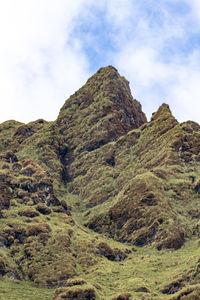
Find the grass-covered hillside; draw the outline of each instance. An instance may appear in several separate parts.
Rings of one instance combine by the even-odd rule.
[[[36,299],[62,300],[61,299],[99,300],[156,299],[191,300],[200,299],[200,127],[197,123],[190,121],[180,124],[173,116],[167,104],[163,104],[148,122],[139,102],[132,97],[128,82],[125,78],[120,76],[114,67],[101,68],[85,85],[66,101],[55,121],[47,122],[41,119],[27,124],[9,120],[0,125],[0,299]]]

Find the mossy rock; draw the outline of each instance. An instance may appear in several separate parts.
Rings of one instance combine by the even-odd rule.
[[[81,278],[70,278],[72,279],[68,279],[66,283],[66,287],[70,287],[80,285],[84,285],[88,283],[83,279]]]
[[[39,214],[35,209],[31,207],[28,207],[23,210],[20,210],[18,214],[20,215],[18,216],[24,216],[32,218],[39,216]]]
[[[51,213],[51,210],[46,204],[42,203],[38,203],[37,207],[36,205],[36,210],[42,214],[47,215]]]
[[[54,298],[52,299],[57,300],[65,299],[69,300],[71,299],[84,300],[93,300],[98,299],[96,295],[95,288],[91,287],[93,286],[85,285],[81,285],[83,286],[76,286],[63,288],[59,288],[55,291]]]
[[[146,173],[135,177],[120,193],[114,206],[111,207],[107,215],[102,215],[101,217],[91,218],[87,225],[90,228],[98,232],[108,232],[110,236],[115,238],[122,242],[126,242],[134,244],[138,246],[143,246],[150,243],[158,244],[162,243],[162,248],[171,248],[178,249],[184,244],[184,231],[178,225],[178,223],[172,213],[172,223],[169,223],[165,217],[169,218],[170,212],[170,205],[166,198],[164,188],[162,181],[151,173]],[[163,230],[163,223],[166,222],[165,226],[165,230]]]
[[[196,300],[200,299],[200,289],[199,285],[189,286],[183,289],[178,293],[177,294],[177,295],[170,298],[170,300]]]
[[[100,255],[105,257],[109,260],[114,261],[122,261],[126,259],[128,254],[130,253],[130,250],[123,251],[119,249],[116,248],[112,249],[107,243],[103,242],[102,242],[97,245],[97,246]]]
[[[27,124],[11,121],[0,124],[0,261],[1,288],[5,282],[6,289],[0,289],[0,298],[13,298],[13,291],[19,291],[15,294],[28,299],[51,299],[54,288],[58,288],[55,298],[102,299],[106,298],[127,299],[131,294],[133,298],[171,299],[172,295],[178,299],[197,299],[199,291],[199,229],[200,128],[197,123],[190,121],[179,124],[172,114],[168,105],[163,103],[148,123],[139,103],[132,97],[127,80],[119,75],[116,69],[110,66],[101,69],[88,80],[86,84],[66,101],[56,120],[52,122],[38,120]],[[35,286],[48,288],[49,293],[42,291],[36,293]],[[27,291],[29,284],[34,284],[34,296]],[[13,289],[13,284],[8,279],[18,281]]]
[[[132,298],[130,293],[128,293],[124,292],[126,293],[121,293],[121,294],[111,299],[114,300],[128,300]]]
[[[39,223],[41,224],[34,224],[27,226],[27,236],[35,236],[40,234],[41,233],[49,233],[51,230],[48,224],[44,223]]]

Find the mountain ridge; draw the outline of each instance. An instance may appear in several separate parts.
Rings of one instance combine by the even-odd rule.
[[[0,124],[0,224],[0,273],[2,277],[2,285],[10,280],[30,282],[39,287],[56,289],[54,299],[145,299],[191,299],[200,290],[198,273],[186,251],[189,244],[194,244],[190,255],[195,255],[196,266],[200,257],[198,253],[200,210],[199,196],[200,190],[200,126],[191,120],[181,124],[174,118],[168,105],[163,103],[148,122],[139,102],[132,97],[128,82],[112,65],[99,70],[73,95],[64,103],[56,120],[51,122],[40,119],[26,124],[11,120]],[[176,253],[182,253],[183,261],[175,270],[170,260],[170,255],[177,261]],[[129,265],[137,265],[133,275]],[[165,273],[167,264],[169,268],[166,279]],[[36,299],[34,295],[28,295],[29,299]],[[149,284],[145,283],[147,273]],[[46,299],[52,299],[50,292]],[[118,284],[120,276],[124,279]],[[39,293],[36,288],[33,293]],[[147,258],[149,264],[144,263]]]

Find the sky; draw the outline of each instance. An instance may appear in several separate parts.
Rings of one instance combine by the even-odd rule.
[[[133,96],[141,105],[149,120],[152,114],[164,102],[169,104],[174,116],[181,122],[191,120],[200,123],[200,0],[194,0],[98,0],[58,0],[0,0],[0,123],[12,119],[27,123],[40,118],[48,120],[55,120],[65,100],[78,89],[101,67],[112,65],[117,68],[120,74],[129,80]]]

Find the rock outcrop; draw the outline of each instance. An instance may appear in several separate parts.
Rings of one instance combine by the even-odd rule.
[[[7,121],[0,125],[0,275],[3,280],[26,280],[39,286],[51,289],[55,299],[133,299],[159,299],[174,296],[170,299],[192,299],[198,295],[199,287],[199,267],[198,240],[200,236],[200,126],[191,120],[181,124],[174,118],[167,104],[162,104],[148,123],[139,102],[132,97],[128,82],[112,65],[101,69],[87,81],[85,85],[67,100],[61,109],[57,119],[52,122],[47,122],[42,119],[25,124],[14,121]],[[178,256],[175,251],[180,251],[183,258],[178,268]],[[195,264],[184,247],[189,248],[196,262]],[[152,278],[145,279],[150,273]]]

